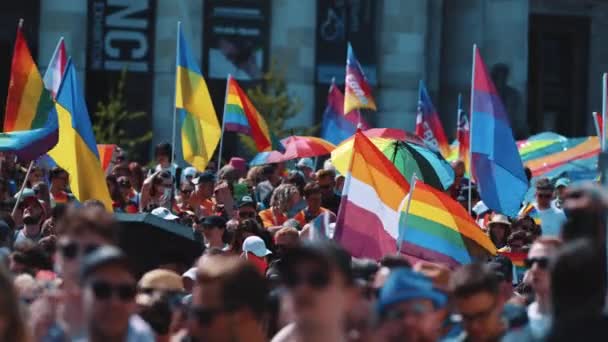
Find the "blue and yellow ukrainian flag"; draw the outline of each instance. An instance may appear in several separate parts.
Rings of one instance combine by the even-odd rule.
[[[209,93],[206,83],[201,72],[194,59],[181,30],[181,26],[178,22],[178,34],[176,68],[176,84],[175,105],[181,128],[183,159],[202,172],[211,158],[220,140],[222,132]]]
[[[86,105],[80,88],[77,79],[76,71],[70,59],[67,64],[63,80],[56,96],[56,107],[59,124],[59,139],[56,146],[47,153],[61,167],[70,174],[70,188],[77,199],[82,202],[91,199],[97,199],[104,203],[108,211],[112,211],[112,203],[106,183],[105,176],[100,163],[96,142]]]

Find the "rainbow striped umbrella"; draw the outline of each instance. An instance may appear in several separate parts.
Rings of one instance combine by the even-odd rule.
[[[447,189],[454,181],[454,173],[449,163],[439,153],[419,144],[392,139],[378,138],[370,138],[371,142],[393,163],[404,177],[409,180],[414,173],[422,181],[438,189],[443,190]],[[353,139],[349,139],[338,146],[332,153],[332,162],[338,172],[346,174],[351,159],[353,146]]]

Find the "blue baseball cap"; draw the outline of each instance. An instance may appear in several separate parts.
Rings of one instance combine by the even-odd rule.
[[[410,300],[419,299],[427,299],[432,301],[434,306],[438,308],[445,306],[447,301],[447,295],[435,288],[431,280],[422,274],[413,271],[407,268],[397,268],[391,272],[383,287],[381,288],[376,309],[379,314],[384,313],[387,309],[391,305]]]

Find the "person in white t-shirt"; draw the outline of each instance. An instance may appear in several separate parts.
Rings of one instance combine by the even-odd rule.
[[[556,208],[552,203],[554,192],[553,186],[548,178],[541,178],[536,181],[536,186],[535,201],[523,207],[519,214],[520,217],[530,216],[541,228],[542,234],[544,236],[559,236],[561,231],[562,224],[566,221],[566,217],[562,209]]]

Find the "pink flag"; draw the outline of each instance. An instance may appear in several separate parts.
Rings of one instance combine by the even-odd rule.
[[[65,46],[63,37],[61,37],[52,56],[43,78],[45,88],[51,92],[53,98],[55,98],[58,90],[61,83],[62,78],[66,68],[67,62],[67,58]]]

